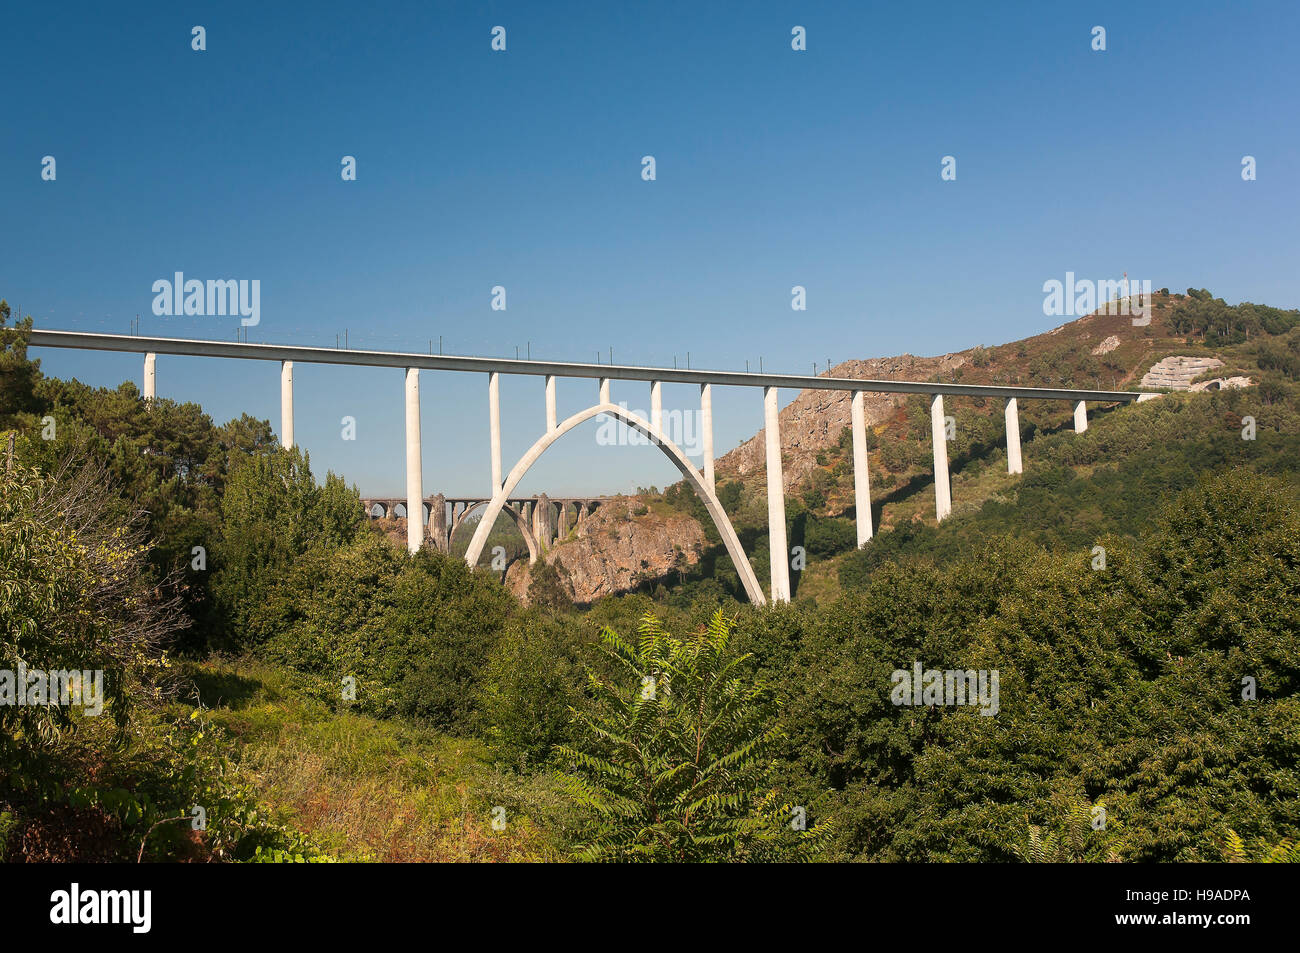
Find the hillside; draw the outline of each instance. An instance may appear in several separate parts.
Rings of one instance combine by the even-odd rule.
[[[1213,470],[1275,452],[1273,436],[1293,438],[1295,403],[1285,385],[1297,380],[1300,350],[1297,313],[1248,304],[1232,307],[1199,289],[1184,294],[1156,293],[1150,325],[1135,327],[1130,316],[1096,312],[1026,339],[934,357],[901,356],[841,362],[828,372],[830,376],[1103,389],[1141,389],[1140,382],[1185,384],[1202,379],[1232,378],[1237,391],[1212,391],[1162,398],[1167,402],[1191,402],[1197,413],[1194,425],[1153,405],[1090,406],[1090,431],[1081,437],[1073,433],[1072,408],[1067,402],[1025,401],[1020,408],[1025,476],[1007,476],[1001,400],[947,397],[944,410],[957,419],[957,437],[949,445],[955,518],[967,518],[987,507],[1014,507],[1020,493],[1041,512],[1045,485],[1059,486],[1064,494],[1051,511],[1083,497],[1092,470],[1125,460],[1105,455],[1106,437],[1140,422],[1151,431],[1124,441],[1124,455],[1140,454],[1157,468],[1165,432],[1184,443],[1237,432],[1245,415],[1260,420],[1260,441],[1228,443],[1225,457],[1211,456],[1182,468],[1167,489],[1189,485],[1190,472]],[[833,593],[839,566],[827,562],[852,548],[853,495],[848,392],[803,391],[779,413],[790,545],[804,545],[810,562],[801,590],[806,595]],[[935,529],[928,402],[915,395],[869,394],[866,403],[873,514],[877,537],[866,549],[894,554],[929,547],[929,542],[914,542],[922,525]],[[764,435],[762,431],[718,459],[717,478],[722,498],[762,579],[767,571]],[[692,517],[710,546],[701,553],[694,580],[717,576],[735,596],[734,573],[701,506],[684,482],[639,498],[650,522],[662,503]],[[552,551],[570,571],[602,579],[584,592],[624,590],[626,584],[599,569],[604,558],[599,541],[569,540]],[[648,566],[674,564],[672,545],[647,523],[637,554]],[[1104,516],[1094,502],[1084,523],[1093,528],[1133,533]],[[1056,471],[1071,454],[1071,448],[1098,447],[1090,457],[1068,461],[1081,471],[1066,476]],[[681,572],[641,581],[641,586],[671,588]],[[1005,531],[994,516],[979,520],[983,531]],[[1076,543],[1088,532],[1054,535],[1054,541]],[[1139,520],[1145,515],[1124,502],[1118,509]],[[1175,382],[1166,369],[1173,365],[1189,369]],[[952,519],[937,533],[952,535]]]
[[[643,592],[600,596],[580,611],[569,603],[584,567],[535,566],[524,605],[495,575],[428,548],[410,555],[362,515],[358,492],[330,473],[317,481],[302,450],[278,447],[266,422],[243,418],[217,426],[199,407],[46,377],[24,354],[29,319],[10,329],[0,302],[0,424],[14,451],[0,474],[0,629],[8,633],[0,669],[103,668],[104,692],[59,705],[0,705],[0,859],[11,860],[319,861],[368,859],[599,859],[1004,861],[1041,859],[1161,861],[1296,857],[1300,595],[1300,532],[1296,469],[1300,456],[1300,314],[1234,308],[1175,350],[1214,351],[1223,372],[1260,382],[1244,389],[1179,393],[1096,417],[1088,432],[1026,424],[1026,475],[1008,477],[992,435],[955,448],[955,515],[934,527],[924,467],[906,459],[914,402],[872,431],[885,490],[876,499],[893,526],[860,551],[838,500],[846,478],[843,438],[814,452],[806,486],[789,500],[791,542],[808,550],[794,605],[738,606],[734,576],[681,485],[620,502],[556,551],[627,556],[619,547],[653,540],[672,560],[630,568]],[[1001,674],[1001,691],[971,704],[896,699],[893,679],[920,664]],[[762,487],[733,476],[719,493],[765,576]],[[957,411],[965,434],[997,420],[973,402]],[[1174,328],[1219,306],[1206,295],[1169,316]],[[780,804],[806,807],[807,828],[795,829]],[[1086,822],[1098,805],[1118,822],[1100,831]],[[43,417],[56,416],[58,437],[42,438]],[[694,803],[681,785],[705,784]]]

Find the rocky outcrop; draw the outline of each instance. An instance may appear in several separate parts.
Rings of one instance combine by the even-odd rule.
[[[807,479],[816,466],[817,452],[836,444],[844,428],[850,425],[850,394],[846,391],[806,390],[780,412],[780,427],[783,456],[783,474],[787,491],[798,489]],[[865,360],[850,360],[834,366],[828,374],[832,377],[884,380],[927,380],[938,374],[943,378],[966,363],[966,355],[950,354],[942,357],[924,358],[911,355]],[[730,476],[765,484],[765,430],[760,430],[755,436],[717,460],[716,467],[719,476]],[[867,427],[875,427],[889,420],[909,395],[867,392],[864,399]]]
[[[1233,389],[1240,389],[1253,386],[1254,382],[1249,377],[1241,376],[1233,376],[1224,378],[1216,378],[1191,384],[1188,389],[1192,392],[1196,392]]]
[[[603,596],[632,589],[643,581],[662,578],[697,562],[705,541],[702,527],[690,516],[671,512],[647,512],[639,516],[634,515],[642,504],[638,497],[626,497],[607,502],[585,518],[582,525],[561,541],[544,557],[548,560],[559,559],[567,570],[571,597],[576,604],[587,604]],[[520,598],[526,600],[531,574],[527,563],[519,560],[507,570],[506,585]]]
[[[1177,390],[1189,390],[1194,379],[1207,371],[1223,366],[1223,362],[1213,357],[1199,357],[1169,356],[1157,362],[1141,379],[1139,386],[1145,388],[1157,388]]]
[[[1103,355],[1109,353],[1119,347],[1121,343],[1119,336],[1114,335],[1109,335],[1102,342],[1092,349],[1090,353],[1095,356]]]

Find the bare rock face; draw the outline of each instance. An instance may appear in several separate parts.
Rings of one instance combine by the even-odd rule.
[[[1109,335],[1102,342],[1092,349],[1090,353],[1095,356],[1109,353],[1119,347],[1121,343],[1119,336],[1114,335]]]
[[[1243,376],[1233,376],[1224,378],[1216,378],[1191,384],[1188,389],[1192,392],[1212,391],[1217,390],[1240,389],[1252,386],[1254,383],[1251,378]]]
[[[805,482],[816,466],[816,453],[837,443],[844,428],[849,426],[851,395],[846,391],[806,390],[780,412],[779,419],[783,460],[783,474],[787,491],[796,489]],[[945,375],[966,363],[965,355],[951,354],[933,359],[905,355],[895,357],[846,361],[834,366],[828,376],[880,380],[927,380],[936,374]],[[715,465],[718,474],[743,478],[757,475],[759,483],[765,483],[765,430],[760,430],[755,436],[720,458]],[[890,419],[906,401],[908,395],[866,392],[864,402],[867,427],[874,427]]]
[[[642,504],[638,497],[626,497],[605,503],[587,517],[568,539],[560,542],[542,558],[549,560],[559,559],[568,572],[571,598],[577,604],[588,604],[603,596],[632,589],[644,580],[657,579],[696,563],[705,543],[703,530],[692,517],[677,513],[632,515]],[[519,561],[507,570],[506,586],[525,602],[531,575],[527,563]]]
[[[1143,376],[1139,386],[1145,388],[1165,388],[1175,390],[1189,390],[1193,380],[1207,371],[1223,366],[1223,362],[1213,357],[1194,357],[1170,356],[1159,361]]]

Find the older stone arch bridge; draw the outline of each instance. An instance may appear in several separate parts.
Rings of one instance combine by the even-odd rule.
[[[295,362],[388,367],[403,370],[405,385],[407,512],[424,512],[419,383],[420,370],[476,373],[486,375],[490,456],[490,491],[480,519],[465,556],[468,565],[477,565],[492,527],[503,510],[520,517],[515,489],[534,463],[569,431],[604,413],[643,434],[671,460],[704,503],[752,603],[763,604],[768,600],[715,491],[712,422],[712,387],[762,388],[770,552],[788,553],[777,396],[780,388],[836,390],[850,393],[857,534],[859,546],[872,537],[864,400],[866,392],[926,394],[930,400],[937,518],[941,520],[951,513],[951,493],[946,444],[944,398],[968,396],[1004,398],[1008,471],[1022,473],[1018,400],[1053,400],[1073,403],[1075,431],[1087,430],[1087,403],[1126,403],[1158,395],[1134,392],[860,379],[502,359],[209,341],[63,331],[33,330],[29,346],[132,352],[144,354],[143,395],[147,402],[156,395],[156,356],[160,354],[277,361],[281,369],[281,443],[293,446],[293,369]],[[509,472],[502,471],[499,382],[500,374],[544,377],[544,430]],[[665,382],[699,385],[703,454],[700,470],[663,431],[661,385]],[[556,378],[589,378],[597,383],[597,402],[561,422],[556,415]],[[613,381],[638,381],[649,385],[651,412],[648,420],[611,401]],[[789,559],[770,559],[770,596],[773,601],[790,600]],[[424,519],[407,521],[409,549],[414,552],[424,544]]]
[[[558,540],[566,537],[571,529],[582,525],[590,514],[611,497],[549,497],[544,493],[534,497],[519,497],[507,499],[502,509],[516,524],[528,548],[530,563],[534,562]],[[471,513],[491,502],[491,497],[447,497],[441,494],[424,498],[420,522],[426,527],[426,537],[440,552],[450,552],[452,539]],[[407,500],[400,498],[372,497],[361,500],[364,511],[373,517],[377,508],[379,517],[393,516],[399,506],[407,516]]]

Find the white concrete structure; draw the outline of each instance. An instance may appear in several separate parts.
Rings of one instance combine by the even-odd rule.
[[[406,368],[405,386],[407,501],[406,505],[407,519],[408,550],[413,554],[419,550],[423,542],[424,532],[419,379],[419,368]]]
[[[951,489],[946,446],[946,432],[943,402],[943,395],[936,393],[931,396],[932,439],[933,449],[936,505],[936,520],[941,521],[951,513]]]
[[[1004,412],[1007,446],[1008,474],[1019,474],[1023,472],[1020,431],[1018,419],[1018,408],[1017,397],[1006,397]]]
[[[406,372],[406,423],[408,547],[413,553],[424,543],[424,527],[419,390],[419,370],[489,373],[489,424],[492,459],[492,499],[474,503],[486,506],[465,559],[473,567],[503,506],[521,528],[526,542],[535,504],[508,507],[509,495],[534,461],[564,433],[600,414],[611,415],[650,438],[671,459],[704,502],[752,603],[761,604],[767,600],[731,524],[716,495],[713,452],[712,385],[764,388],[765,449],[768,489],[772,600],[789,601],[790,590],[777,388],[850,392],[857,533],[860,545],[872,536],[865,428],[864,393],[923,394],[930,395],[935,473],[936,515],[941,520],[951,513],[951,489],[943,408],[943,396],[1004,397],[1010,473],[1022,470],[1017,398],[1074,401],[1076,430],[1087,427],[1085,401],[1121,403],[1150,399],[1158,395],[1129,392],[789,375],[488,358],[102,334],[83,332],[32,330],[27,346],[86,349],[144,354],[144,399],[156,399],[156,354],[278,361],[282,368],[282,443],[293,446],[292,367],[294,362],[400,368]],[[546,432],[502,480],[499,379],[501,373],[546,377]],[[704,459],[701,474],[663,432],[661,385],[665,382],[699,384]],[[599,383],[599,403],[562,422],[557,421],[555,382],[557,377],[596,379]],[[651,422],[611,403],[612,379],[650,382]],[[430,519],[441,540],[446,512]],[[529,555],[536,559],[538,546],[532,540]]]
[[[714,523],[730,556],[751,603],[762,606],[766,600],[753,569],[727,516],[715,494],[708,488],[683,451],[662,434],[653,432],[648,421],[617,405],[604,401],[560,422],[556,430],[544,433],[511,470],[504,483],[485,508],[467,550],[465,560],[471,566],[477,565],[490,532],[503,508],[510,512],[506,505],[518,484],[544,452],[565,434],[598,415],[605,414],[621,420],[646,436],[665,453],[704,502],[706,509]]]
[[[491,449],[491,484],[493,493],[500,489],[502,478],[500,411],[499,382],[499,375],[495,371],[489,373],[489,426]]]
[[[791,599],[789,578],[790,560],[785,521],[783,479],[779,424],[778,390],[775,386],[764,387],[766,471],[768,503],[770,567],[771,575],[771,598],[773,602],[787,602]]]
[[[871,511],[866,438],[864,392],[854,390],[851,399],[851,419],[854,477],[855,507],[857,531],[857,544],[859,548],[873,537],[873,528]]]
[[[1082,433],[1086,431],[1088,426],[1088,422],[1086,404],[1085,400],[1078,400],[1075,405],[1074,412],[1074,428],[1076,433]]]
[[[712,411],[712,398],[711,385],[703,382],[700,386],[701,400],[701,419],[703,458],[702,464],[703,468],[704,481],[711,492],[716,492],[714,468],[714,457]]]
[[[552,431],[557,427],[556,382],[554,375],[547,375],[545,379],[546,425],[547,432]]]
[[[293,370],[293,361],[281,361],[281,436],[282,446],[287,449],[294,447]]]

